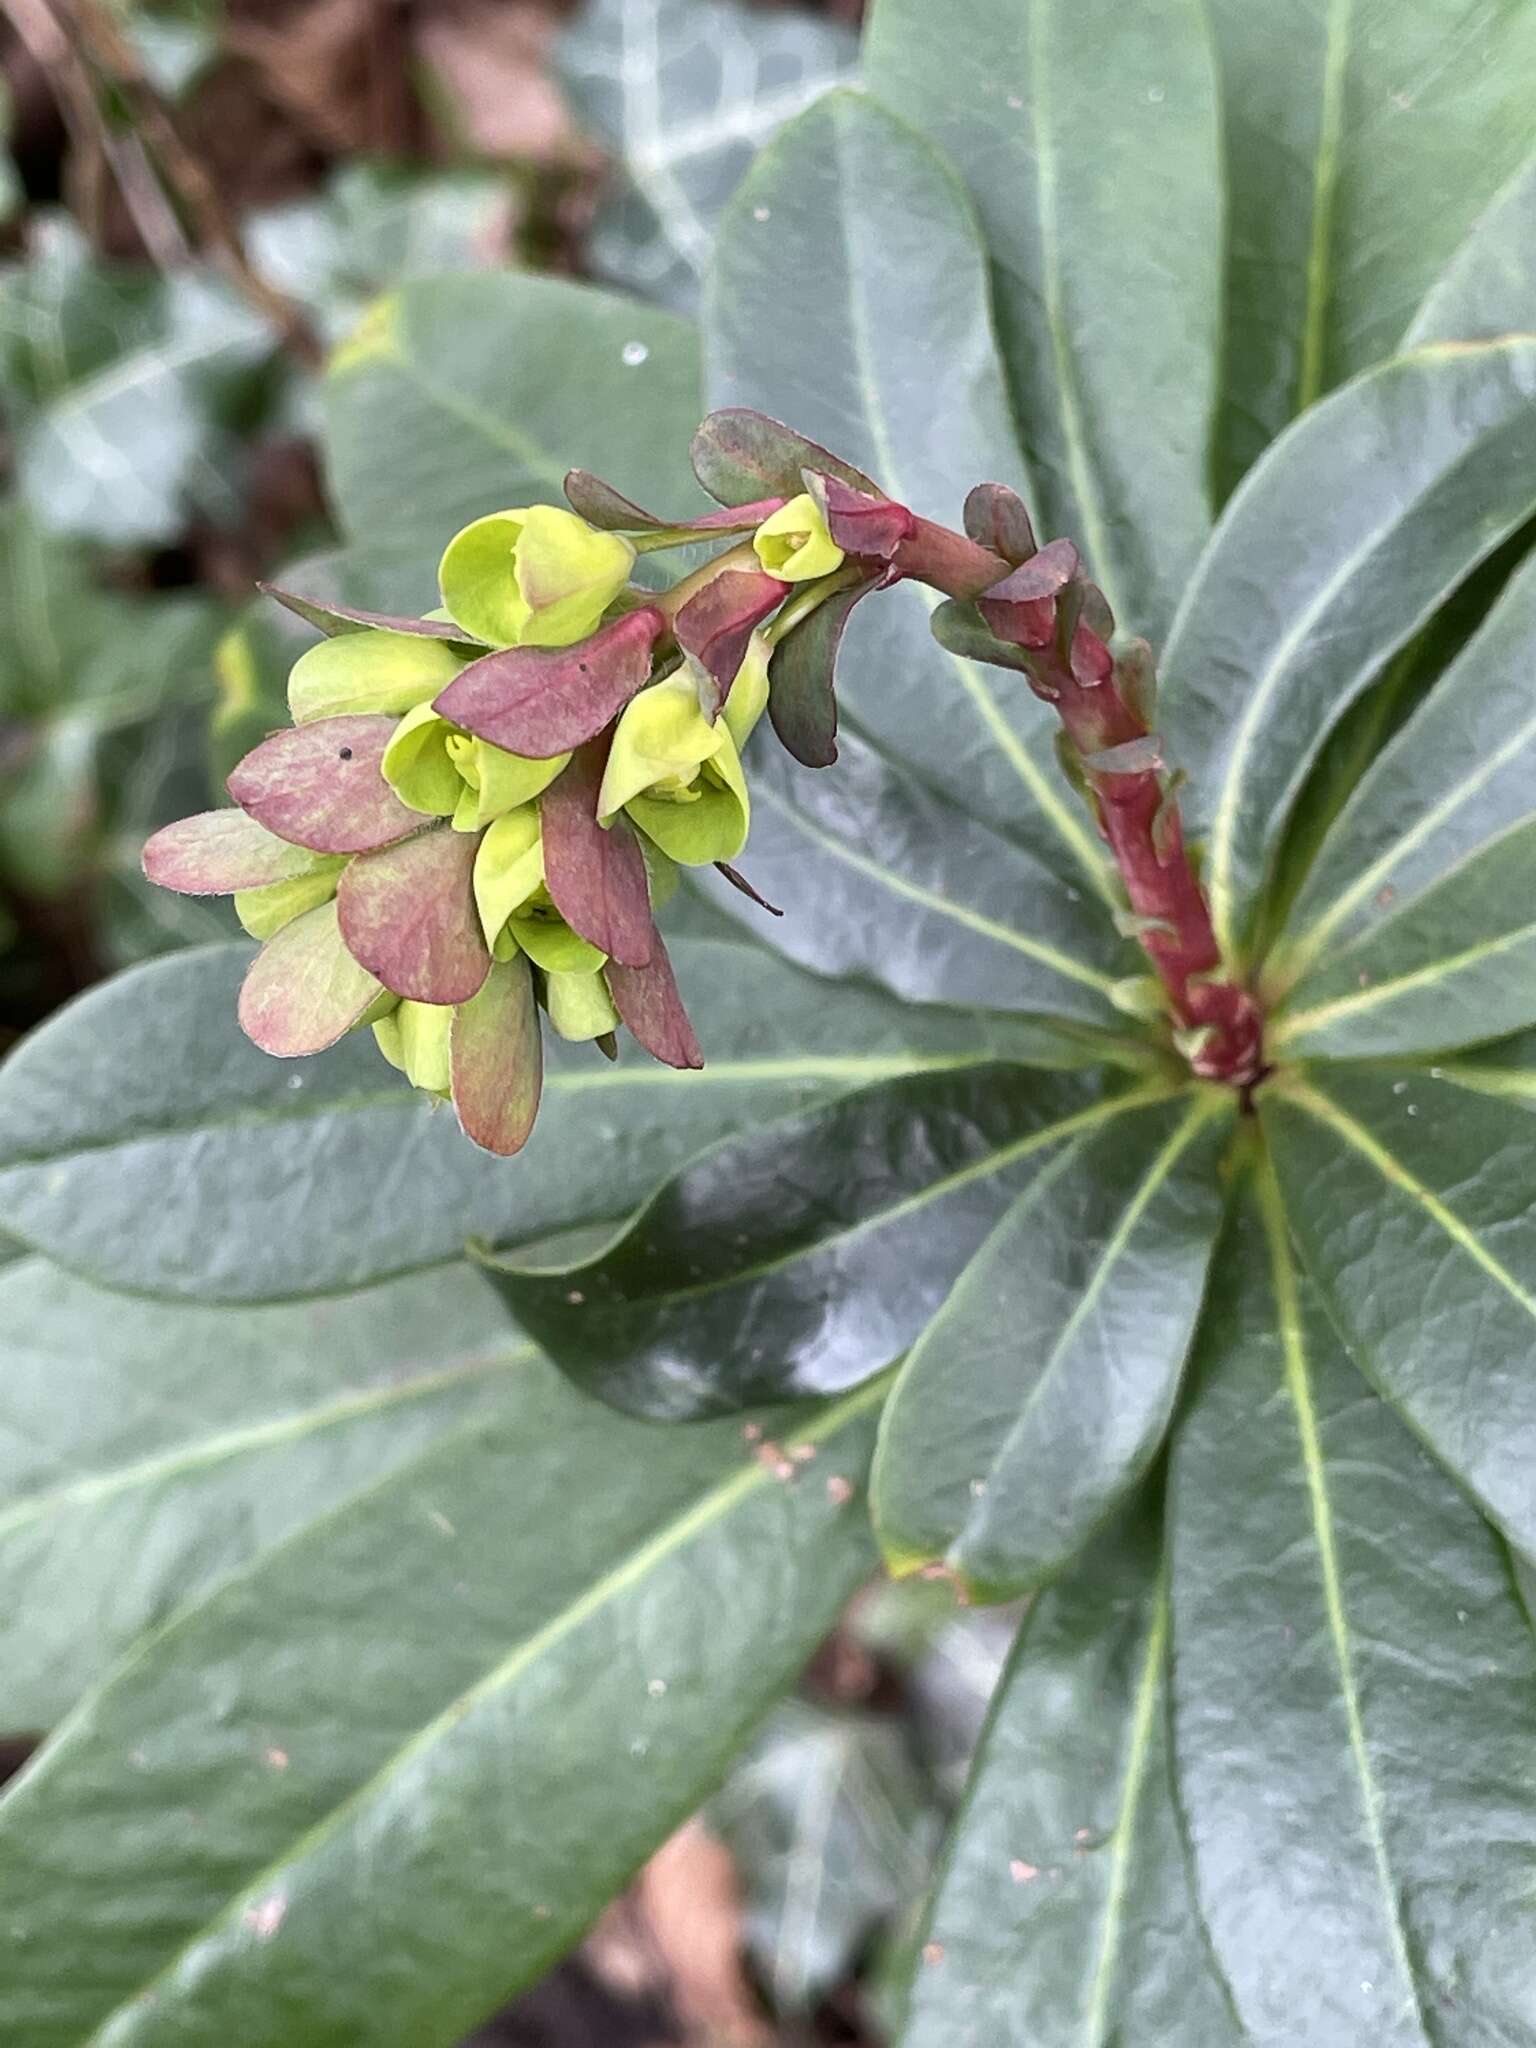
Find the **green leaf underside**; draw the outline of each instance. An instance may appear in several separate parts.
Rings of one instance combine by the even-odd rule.
[[[1216,1158],[1230,1130],[1231,1105],[1213,1092],[1175,1099],[1087,1130],[1060,1150],[1017,1198],[965,1269],[908,1358],[884,1415],[872,1491],[875,1519],[888,1560],[897,1569],[939,1558],[981,1597],[998,1598],[1030,1589],[1065,1564],[1146,1468],[1166,1428],[1198,1310],[1220,1214]]]
[[[1090,2048],[1165,2042],[1181,2048],[1238,2048],[1243,2039],[1209,1961],[1186,1870],[1169,1769],[1166,1691],[1168,1621],[1156,1517],[1139,1512],[1100,1537],[1071,1574],[1043,1595],[1025,1625],[998,1691],[940,1879],[900,2048],[1037,2048],[1049,2041]]]
[[[1305,1260],[1362,1371],[1516,1544],[1536,1551],[1536,1508],[1529,1480],[1536,1453],[1536,1385],[1529,1368],[1536,1335],[1536,1220],[1530,1208],[1529,1153],[1534,1124],[1503,1102],[1459,1088],[1447,1069],[1374,1073],[1344,1069],[1264,1090],[1262,1110],[1290,1220]]]
[[[1110,0],[969,0],[961,35],[950,13],[926,0],[881,0],[866,40],[866,76],[872,90],[941,145],[972,188],[989,247],[1004,354],[1046,531],[1073,536],[1126,628],[1159,640],[1209,527],[1208,432],[1216,391],[1221,309],[1219,126],[1209,33],[1194,0],[1153,0],[1130,11]]]
[[[1491,340],[1513,332],[1536,332],[1536,156],[1527,159],[1486,207],[1427,294],[1405,336],[1403,347],[1414,348],[1438,341]]]
[[[1219,61],[1226,149],[1228,309],[1219,480],[1225,492],[1290,418],[1328,389],[1393,351],[1419,304],[1477,219],[1531,148],[1529,107],[1536,84],[1536,18],[1518,0],[1489,10],[1477,0],[1324,0],[1315,7],[1267,7],[1248,0],[1214,0],[1211,17]],[[1415,338],[1472,338],[1460,323]],[[1510,319],[1491,331],[1506,334],[1523,323]]]
[[[918,136],[870,101],[838,93],[795,122],[759,160],[724,219],[706,306],[706,373],[713,403],[754,406],[785,420],[866,472],[917,513],[957,526],[965,494],[981,478],[1028,490],[991,327],[985,260],[969,204],[948,168]],[[1051,757],[1054,717],[1020,679],[944,653],[928,631],[933,594],[910,584],[869,599],[854,613],[838,663],[839,703],[863,733],[991,823],[1018,837],[1068,885],[1104,891],[1103,850]]]
[[[1506,1552],[1469,1503],[1355,1372],[1292,1257],[1279,1190],[1264,1167],[1257,1200],[1247,1199],[1223,1242],[1223,1274],[1196,1354],[1196,1396],[1175,1448],[1171,1489],[1175,1757],[1201,1905],[1248,2042],[1318,2048],[1505,2048],[1524,2037],[1536,1997],[1536,1966],[1529,1938],[1531,1874],[1536,1838],[1536,1647],[1517,1604]]]
[[[842,24],[795,12],[768,14],[729,2],[700,9],[695,0],[599,0],[580,14],[560,42],[558,65],[579,117],[620,161],[617,181],[610,181],[585,239],[585,259],[596,273],[658,302],[689,310],[696,297],[721,211],[758,149],[777,128],[850,71],[857,58],[857,40]]]
[[[1187,811],[1193,830],[1209,832],[1206,878],[1217,931],[1229,953],[1239,951],[1250,930],[1291,809],[1330,728],[1453,588],[1536,508],[1536,341],[1437,347],[1388,363],[1318,405],[1273,448],[1235,496],[1180,608],[1166,655],[1161,723],[1169,755],[1190,774]]]
[[[585,1403],[544,1366],[523,1374],[517,1414],[473,1424],[340,1508],[154,1638],[84,1703],[0,1805],[0,1913],[10,1938],[0,2029],[29,2048],[190,2048],[225,2039],[249,2048],[306,2048],[345,2039],[361,2048],[445,2048],[566,1949],[656,1843],[708,1793],[768,1699],[786,1685],[870,1563],[867,1523],[856,1498],[883,1389],[877,1384],[813,1414],[764,1418],[803,1457],[786,1480],[742,1443],[738,1427],[655,1432]],[[381,1570],[390,1588],[389,1626],[378,1626]]]
[[[358,333],[338,351],[326,384],[325,443],[331,492],[349,538],[371,547],[398,545],[433,563],[451,534],[475,516],[532,502],[560,502],[564,476],[571,467],[591,468],[637,500],[685,517],[703,502],[687,464],[688,441],[699,416],[697,345],[691,328],[668,314],[561,280],[520,273],[444,277],[406,286],[376,303]]]
[[[1137,957],[1082,887],[1062,880],[1030,854],[899,765],[845,734],[836,766],[819,772],[798,767],[766,736],[755,742],[749,763],[754,807],[752,834],[742,865],[757,887],[786,914],[766,927],[761,911],[721,882],[710,898],[797,963],[821,973],[866,975],[910,1002],[980,1005],[1078,1029],[1123,1032],[1126,1021],[1113,1002],[1116,981],[1137,968]]]
[[[274,1061],[246,1042],[235,1023],[235,995],[250,953],[244,945],[202,949],[125,976],[68,1006],[0,1069],[0,1205],[11,1228],[35,1248],[101,1282],[146,1293],[205,1299],[266,1300],[344,1288],[457,1258],[471,1235],[513,1242],[625,1213],[698,1148],[736,1129],[896,1074],[1011,1055],[1010,1021],[940,1010],[904,1012],[874,991],[817,982],[750,946],[680,940],[672,957],[711,1062],[701,1074],[679,1074],[632,1051],[611,1067],[588,1048],[551,1043],[540,1124],[515,1166],[480,1152],[461,1135],[451,1112],[414,1093],[381,1059],[366,1032],[309,1061]]]
[[[834,1391],[888,1365],[918,1336],[1007,1203],[1045,1169],[1052,1149],[1075,1134],[1120,1119],[1126,1103],[1167,1092],[1160,1084],[1128,1098],[1101,1099],[1098,1078],[996,1066],[894,1082],[727,1141],[692,1161],[597,1258],[560,1271],[532,1273],[508,1259],[488,1267],[526,1327],[581,1384],[621,1406],[666,1420],[798,1393]]]
[[[7,1332],[0,1412],[0,1730],[50,1727],[117,1654],[148,1626],[282,1540],[358,1486],[387,1472],[473,1415],[515,1400],[518,1371],[534,1356],[484,1282],[462,1267],[319,1303],[236,1311],[141,1303],[106,1294],[33,1256],[0,1271],[0,1318]]]
[[[1336,956],[1366,942],[1466,859],[1529,817],[1536,734],[1530,687],[1532,651],[1536,646],[1536,559],[1517,571],[1499,601],[1412,718],[1370,766],[1327,837],[1295,905],[1288,930],[1266,967],[1266,983],[1285,990],[1298,984],[1301,999]],[[1463,926],[1457,937],[1472,944],[1494,926],[1486,919]],[[1495,919],[1509,907],[1490,903]]]

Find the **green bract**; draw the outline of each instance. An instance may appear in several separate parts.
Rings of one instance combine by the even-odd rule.
[[[596,531],[574,513],[558,507],[537,505],[478,518],[456,535],[444,552],[438,570],[444,603],[451,617],[471,634],[493,645],[563,646],[590,635],[628,580],[636,556],[633,547],[619,535]]]

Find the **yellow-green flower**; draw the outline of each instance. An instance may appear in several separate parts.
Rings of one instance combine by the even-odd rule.
[[[453,538],[442,558],[439,574],[445,608],[461,628],[493,646],[565,646],[588,637],[627,583],[635,560],[635,549],[620,535],[601,531],[565,508],[542,505],[499,512],[474,521]]]
[[[672,859],[691,866],[733,860],[745,845],[750,819],[749,800],[735,741],[725,716],[712,725],[700,711],[697,689],[685,669],[639,692],[619,718],[598,800],[598,818],[606,824],[622,809]]]
[[[233,903],[240,924],[250,937],[264,942],[301,914],[330,901],[336,892],[339,876],[347,864],[347,856],[311,855],[309,871],[297,876],[234,892]]]
[[[552,971],[547,974],[546,1001],[551,1025],[561,1037],[574,1041],[591,1040],[616,1030],[620,1021],[601,969],[582,971]]]
[[[754,631],[749,641],[747,651],[728,693],[722,715],[739,755],[765,711],[769,692],[769,665],[774,645],[762,631]]]
[[[386,1059],[406,1076],[415,1087],[444,1098],[451,1094],[450,1038],[455,1007],[425,1003],[403,999],[389,1014],[372,1023],[374,1038]]]
[[[376,630],[340,633],[309,648],[296,662],[289,676],[288,701],[296,725],[332,716],[352,714],[401,714],[434,698],[462,670],[468,658],[442,640]]]
[[[757,528],[753,541],[754,550],[763,569],[783,582],[803,582],[832,573],[841,566],[845,556],[830,535],[825,516],[810,493],[804,493],[783,505]]]
[[[424,702],[402,717],[384,752],[381,765],[386,780],[405,806],[429,816],[450,817],[458,831],[477,831],[504,813],[531,800],[549,786],[570,758],[568,754],[545,760],[520,757],[465,733]]]

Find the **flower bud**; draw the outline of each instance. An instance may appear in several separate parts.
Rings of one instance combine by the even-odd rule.
[[[769,689],[769,665],[773,649],[772,644],[761,631],[752,633],[745,656],[728,693],[721,715],[739,754],[767,707]]]
[[[327,902],[335,895],[339,874],[346,864],[345,857],[315,856],[312,870],[304,875],[234,892],[233,903],[240,924],[250,937],[264,942],[302,913]]]
[[[547,977],[546,1000],[551,1024],[560,1036],[569,1040],[593,1040],[617,1029],[620,1020],[602,973],[598,971],[550,972]]]
[[[288,702],[295,725],[347,713],[401,714],[430,700],[451,682],[469,660],[444,641],[382,631],[342,632],[309,648],[297,661],[289,675]]]
[[[615,732],[598,798],[597,815],[604,824],[622,809],[671,858],[691,866],[735,859],[745,843],[749,824],[749,800],[734,738],[725,717],[712,725],[699,709],[698,692],[685,669],[641,691],[623,711]]]
[[[473,874],[473,891],[486,942],[497,959],[508,960],[517,950],[515,942],[505,943],[507,922],[544,886],[544,862],[538,806],[530,804],[503,814],[487,828],[477,852]]]
[[[569,756],[535,760],[521,757],[467,734],[424,702],[403,717],[384,751],[381,766],[385,779],[403,804],[427,816],[451,817],[457,830],[475,832],[506,811],[530,801],[552,782]]]
[[[802,493],[782,506],[758,527],[752,544],[764,571],[785,582],[801,582],[828,574],[840,567],[845,557],[830,535],[825,515],[809,493]]]
[[[472,522],[451,541],[442,558],[439,573],[444,602],[453,619],[468,632],[494,646],[564,647],[590,635],[628,580],[635,560],[635,548],[620,535],[600,531],[565,508],[542,505],[496,513]]]
[[[404,1073],[413,1086],[443,1098],[449,1096],[451,1085],[450,1044],[454,1007],[402,1000],[393,1011],[373,1023],[373,1036],[388,1062]]]

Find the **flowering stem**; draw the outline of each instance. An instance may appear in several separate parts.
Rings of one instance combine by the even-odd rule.
[[[1032,687],[1055,708],[1078,762],[1098,823],[1125,884],[1139,940],[1163,984],[1191,1068],[1202,1077],[1247,1088],[1262,1072],[1262,1016],[1254,997],[1226,971],[1202,889],[1186,846],[1176,794],[1165,782],[1155,739],[1128,683],[1129,668],[1113,661],[1093,632],[1078,624],[1067,659],[1058,648],[1038,648],[1032,635],[1023,641]],[[896,571],[959,599],[975,600],[1010,576],[1013,566],[975,541],[919,518],[892,560]],[[1004,617],[984,605],[992,630],[1007,638]]]

